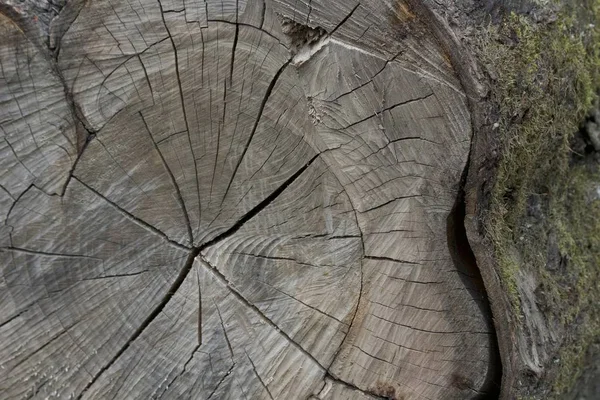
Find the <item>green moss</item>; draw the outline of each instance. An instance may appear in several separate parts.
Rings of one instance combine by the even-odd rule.
[[[512,46],[496,42],[492,50],[495,54],[495,60],[490,60],[498,69],[499,78],[495,93],[501,108],[500,128],[504,150],[493,200],[498,212],[497,216],[508,223],[508,229],[513,228],[523,214],[527,197],[536,189],[548,189],[543,187],[549,173],[565,174],[570,154],[568,145],[571,134],[576,131],[586,112],[590,109],[598,85],[596,55],[588,52],[581,37],[573,36],[570,23],[567,19],[550,27],[532,25],[523,17],[512,15],[500,34],[515,34],[516,43]]]
[[[570,297],[569,306],[564,311],[562,316],[564,324],[572,324],[579,317],[577,336],[561,349],[559,355],[560,366],[554,379],[554,394],[559,395],[565,393],[572,387],[582,368],[586,352],[591,343],[600,338],[600,311],[597,306],[600,301],[600,199],[592,191],[600,187],[600,168],[580,165],[571,169],[568,178],[568,182],[559,193],[553,209],[561,213],[553,216],[553,223],[558,229],[559,246],[562,253],[568,256],[568,269],[572,285],[563,292]]]
[[[600,303],[600,271],[600,202],[589,203],[588,188],[600,180],[599,173],[580,167],[571,167],[572,152],[569,146],[573,135],[596,100],[600,82],[600,0],[587,0],[574,9],[563,10],[556,22],[549,24],[535,24],[525,17],[512,14],[499,26],[492,26],[481,42],[479,58],[495,78],[492,91],[493,100],[498,104],[499,118],[497,129],[501,143],[501,157],[486,225],[494,246],[501,280],[514,309],[515,318],[521,319],[521,306],[518,287],[519,271],[524,270],[538,278],[550,317],[563,324],[571,324],[578,320],[578,327],[559,349],[557,366],[552,368],[552,398],[568,391],[577,377],[587,347],[600,333],[599,315],[592,305]],[[551,234],[567,264],[566,273],[557,273],[546,269]],[[532,223],[527,211],[530,199],[537,199],[544,213],[541,223]]]
[[[547,197],[549,189],[547,185],[548,176],[564,177],[568,168],[570,135],[577,130],[578,125],[591,106],[598,83],[599,59],[597,45],[592,39],[593,46],[587,45],[584,35],[574,33],[572,19],[564,17],[552,25],[535,25],[523,17],[512,14],[501,27],[490,28],[490,36],[484,39],[480,56],[484,63],[493,69],[498,78],[495,83],[493,95],[500,107],[499,128],[503,150],[496,183],[491,200],[490,233],[498,251],[498,258],[506,266],[500,271],[514,303],[518,306],[518,298],[515,285],[516,280],[514,263],[509,253],[516,239],[514,233],[523,216],[527,199],[534,192]]]

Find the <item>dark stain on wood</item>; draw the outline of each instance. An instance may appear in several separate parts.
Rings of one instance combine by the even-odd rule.
[[[453,373],[450,378],[450,385],[457,388],[461,390],[465,390],[469,389],[473,387],[473,381],[470,379],[459,374],[455,373]]]
[[[393,9],[389,13],[388,19],[393,31],[392,35],[394,36],[396,40],[401,41],[405,40],[408,36],[417,37],[417,38],[423,36],[427,31],[426,27],[414,12],[408,2],[404,0],[397,0]]]
[[[404,396],[396,393],[396,390],[394,386],[388,383],[377,381],[375,386],[370,390],[378,396],[382,397],[389,400],[404,400]]]
[[[396,6],[396,14],[398,17],[400,21],[402,21],[407,22],[416,20],[416,15],[411,11],[410,7],[405,1],[401,0],[398,0]]]

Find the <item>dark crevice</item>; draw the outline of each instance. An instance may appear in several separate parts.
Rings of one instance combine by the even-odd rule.
[[[14,201],[15,199],[13,195],[11,193],[6,187],[1,184],[0,185],[0,190],[4,192],[5,192],[6,196],[7,195]]]
[[[265,0],[263,0],[262,3],[261,17],[260,28],[262,30],[264,25],[266,10],[266,5]]]
[[[78,143],[83,140],[82,148],[76,148],[77,156],[68,173],[67,178],[60,191],[57,195],[63,197],[72,178],[75,168],[87,146],[95,134],[80,108],[80,106],[75,102],[74,95],[70,89],[58,65],[58,57],[62,36],[66,31],[65,27],[56,38],[52,36],[51,25],[57,17],[66,10],[70,11],[73,17],[69,22],[67,28],[73,21],[83,6],[84,1],[73,6],[64,7],[66,3],[58,2],[49,9],[37,5],[34,0],[26,4],[25,8],[18,9],[6,4],[0,4],[0,11],[11,19],[23,32],[28,41],[34,46],[47,63],[52,75],[59,81],[63,88],[64,98],[73,119],[73,125]],[[87,133],[83,139],[78,127],[79,123]],[[31,13],[35,17],[41,17],[37,20],[26,14]],[[67,139],[72,144],[67,135],[61,132]],[[7,144],[13,149],[7,139]],[[23,165],[30,173],[29,169]]]
[[[152,142],[153,146],[159,157],[165,170],[169,176],[171,182],[176,193],[176,198],[182,211],[182,213],[186,223],[188,238],[191,247],[193,246],[194,240],[190,221],[188,212],[178,183],[167,161],[163,155],[155,140],[145,119],[141,111],[139,113],[140,117],[149,136],[150,141]]]
[[[234,252],[230,254],[243,255],[241,256],[251,257],[259,259],[269,260],[282,261],[290,261],[299,265],[303,265],[315,268],[330,266],[326,264],[320,264],[319,266],[290,257],[267,256],[258,254],[247,253],[243,252]]]
[[[306,25],[308,25],[310,21],[310,17],[312,12],[312,0],[309,0],[308,5],[308,11],[306,21]]]
[[[217,167],[218,163],[219,155],[222,154],[220,150],[221,142],[221,130],[225,125],[225,120],[227,108],[227,79],[224,79],[223,84],[223,111],[221,121],[217,123],[217,136],[215,156],[209,194],[209,199],[212,199],[213,195],[214,183],[216,176]],[[209,102],[212,106],[212,90],[209,93]],[[225,157],[225,161],[228,157],[228,153]],[[210,200],[209,202],[209,208],[210,206]]]
[[[46,252],[17,247],[11,247],[6,247],[0,248],[0,251],[9,251],[27,254],[39,256],[53,257],[64,258],[79,258],[90,259],[98,261],[103,261],[101,258],[89,256],[81,254],[66,254],[60,253]]]
[[[231,228],[209,241],[201,245],[190,250],[188,257],[184,265],[179,274],[159,303],[119,350],[111,359],[110,361],[101,368],[78,396],[77,399],[80,400],[85,393],[100,377],[103,373],[109,369],[130,346],[146,329],[162,311],[183,283],[191,271],[195,258],[200,256],[201,251],[232,235],[240,229],[245,223],[256,215],[271,203],[291,184],[310,166],[319,155],[317,153],[314,157],[261,202],[236,222]],[[205,264],[220,280],[225,281],[225,284],[238,299],[262,315],[257,307],[248,302],[244,297],[232,288],[227,280],[220,272],[205,261]],[[93,189],[74,177],[80,182],[107,201],[111,202],[102,196]],[[199,326],[199,346],[201,343],[201,326]],[[280,331],[274,323],[270,322],[279,333]],[[313,359],[315,358],[305,351],[303,352]],[[130,215],[131,218],[136,218]]]
[[[226,343],[227,344],[231,359],[234,365],[235,365],[234,354],[232,346],[228,336],[222,316],[219,308],[217,304],[213,298],[213,303],[217,312],[221,325]]]
[[[233,83],[233,76],[235,57],[239,34],[239,26],[238,22],[239,18],[239,6],[238,4],[239,0],[236,0],[236,10],[235,31],[234,38],[232,48],[231,60],[230,69],[230,80],[229,78],[230,82],[229,81],[230,87],[231,87]]]
[[[3,139],[9,148],[11,152],[15,158],[19,163],[34,179],[38,178],[23,162],[19,157],[15,149],[6,136]]]
[[[416,98],[411,99],[389,106],[382,109],[371,115],[349,124],[341,129],[347,129],[351,127],[355,126],[372,118],[379,116],[385,112],[390,111],[398,107],[407,105],[424,100],[428,99],[434,95],[434,93],[430,93],[430,94]],[[424,140],[426,139],[420,138],[418,138]]]
[[[13,202],[7,213],[3,224],[8,226],[8,221],[14,208],[16,205],[25,194],[30,190],[35,187],[33,183],[32,183],[22,192],[19,195]]]
[[[222,205],[229,191],[234,180],[238,170],[246,154],[258,127],[265,108],[267,102],[271,95],[275,85],[283,72],[289,64],[290,64],[291,60],[287,60],[280,68],[276,73],[270,83],[267,89],[260,105],[259,110],[252,129],[241,155],[238,160],[234,169],[231,177],[222,200],[221,205]]]
[[[202,295],[200,279],[198,269],[196,269],[196,273],[198,290],[198,315],[197,330],[198,348],[203,344],[202,325],[202,314],[203,316],[202,307]]]
[[[48,40],[48,47],[53,53],[54,60],[58,60],[60,54],[63,37],[71,27],[76,20],[86,4],[88,0],[81,0],[79,1],[69,1],[61,9],[57,16],[51,21]]]
[[[441,335],[458,334],[468,333],[473,334],[484,335],[488,336],[494,334],[488,331],[475,331],[466,329],[446,330],[434,330],[418,328],[414,326],[395,321],[394,320],[375,315],[372,315],[373,318],[387,322],[393,325],[395,325],[408,328],[415,331]]]
[[[180,74],[179,57],[178,50],[166,20],[161,2],[158,0],[158,3],[161,14],[161,18],[165,29],[173,49],[175,73],[178,87],[179,98],[181,105],[183,117],[183,121],[185,125],[185,130],[187,133],[187,139],[191,154],[194,167],[196,191],[199,207],[199,218],[200,220],[201,209],[200,182],[199,178],[197,160],[191,138],[190,130],[187,113],[184,96],[182,81]]]
[[[68,5],[66,0],[53,0],[49,1],[29,0],[21,0],[17,1],[4,1],[0,2],[0,12],[14,22],[28,37],[30,41],[37,41],[46,47],[50,48],[53,21],[60,15],[64,8]]]
[[[10,317],[6,320],[2,322],[0,322],[0,328],[8,324],[14,320],[30,310],[30,308],[27,308]]]
[[[349,14],[344,17],[334,28],[329,34],[329,36],[333,36],[334,33],[349,20],[354,13],[358,8],[360,5],[360,3],[357,3],[355,7],[351,10]]]
[[[109,369],[117,360],[143,332],[162,311],[187,277],[193,265],[194,258],[199,255],[201,251],[235,234],[243,225],[273,202],[276,198],[304,172],[317,157],[318,154],[273,192],[242,217],[230,228],[213,239],[191,250],[184,266],[171,286],[158,305],[144,321],[114,357],[92,379],[77,398],[80,399],[83,395],[105,371]],[[485,289],[475,258],[468,242],[464,225],[465,209],[464,194],[461,190],[453,210],[448,219],[448,243],[454,263],[467,289],[472,296],[479,298],[484,297],[486,302],[476,301],[485,316],[489,316],[490,331],[494,331],[490,310]],[[486,381],[476,398],[481,399],[489,399],[498,398],[499,388],[501,375],[500,360],[496,343],[494,337],[494,345],[489,351],[494,353],[491,358],[493,367],[487,375]],[[225,199],[239,167],[247,151],[258,125],[266,103],[277,80],[289,62],[288,60],[277,73],[268,88],[262,103],[250,137],[236,166],[223,199]],[[61,194],[64,194],[79,160],[83,152],[94,136],[94,132],[88,131],[88,135],[84,144],[73,165]],[[327,371],[326,378],[354,389],[372,398],[385,398],[360,389],[353,385],[335,378]],[[231,85],[239,25],[236,23],[236,29],[230,69],[230,85]],[[350,18],[359,5],[357,4],[354,8],[331,33],[332,34],[344,23]],[[232,371],[234,364],[221,380],[209,398],[213,396],[220,385]],[[367,259],[382,259],[378,257],[366,256]],[[185,114],[185,106],[182,99],[182,107]],[[264,6],[261,27],[264,20]],[[198,172],[196,167],[196,178],[198,178]],[[390,261],[405,262],[397,260]]]
[[[210,18],[206,20],[209,22],[221,23],[229,25],[237,25],[259,30],[260,32],[265,34],[276,40],[279,44],[287,48],[286,44],[281,42],[279,38],[272,33],[266,30],[260,28],[254,25],[242,22],[238,22],[238,23],[227,20],[215,18]]]
[[[105,279],[113,278],[128,277],[136,276],[149,272],[149,270],[142,270],[142,271],[131,273],[120,274],[106,275],[95,277],[84,279],[82,279],[78,282],[80,282]]]
[[[271,203],[289,186],[315,161],[319,154],[314,156],[302,167],[294,174],[290,177],[280,186],[248,212],[244,215],[230,228],[209,241],[201,245],[199,248],[203,250],[231,236],[239,230],[245,223],[256,215]]]
[[[364,234],[359,222],[358,213],[352,199],[347,193],[345,188],[335,174],[336,179],[343,189],[351,205],[355,220],[356,226],[359,232],[359,236],[361,245],[362,256],[360,260],[360,282],[358,298],[356,304],[353,314],[344,337],[333,356],[330,363],[327,368],[325,373],[324,380],[329,379],[340,384],[347,386],[362,393],[364,395],[371,398],[386,398],[371,392],[362,390],[353,384],[344,381],[332,375],[331,369],[344,347],[350,336],[350,332],[353,327],[363,300],[363,294],[365,285],[364,280],[364,271],[365,247]]]
[[[142,54],[145,50],[140,53],[137,54],[137,58],[144,73],[144,76],[149,89],[153,104],[155,104],[155,97],[153,89],[148,72],[148,71],[142,59],[140,54]]]
[[[390,59],[386,60],[384,64],[368,81],[364,82],[350,90],[344,92],[338,95],[332,99],[328,99],[325,101],[332,102],[337,102],[341,98],[355,92],[360,89],[371,83],[387,68],[389,64],[396,60],[404,51],[400,51]]]
[[[180,373],[179,373],[166,385],[164,390],[161,394],[157,399],[157,400],[162,398],[168,389],[170,387],[183,375],[184,375],[187,370],[187,368],[190,363],[193,359],[194,356],[199,349],[201,345],[199,343],[192,351],[189,357],[185,363]]]
[[[277,292],[282,294],[289,298],[294,300],[306,307],[314,311],[327,318],[332,319],[338,323],[346,326],[350,326],[334,316],[326,313],[323,311],[315,307],[310,305],[280,289],[266,282],[257,279],[256,281],[264,285],[269,287]]]
[[[46,378],[48,379],[44,379],[40,384],[36,383],[34,385],[35,389],[31,395],[27,397],[27,399],[34,398],[36,398],[37,395],[40,391],[50,380],[50,378]]]
[[[447,219],[447,241],[450,254],[460,279],[485,318],[487,328],[490,332],[489,361],[488,370],[483,384],[473,399],[484,400],[499,399],[502,374],[502,366],[492,313],[484,283],[473,252],[468,240],[464,223],[466,212],[464,186],[467,168],[465,168],[461,182],[461,186],[453,208]],[[465,389],[476,390],[470,386]],[[461,381],[467,378],[462,376]]]
[[[88,134],[86,137],[83,145],[79,151],[75,161],[72,165],[67,178],[60,193],[60,197],[64,197],[69,184],[71,181],[76,168],[78,164],[89,144],[95,137],[96,135],[88,130]],[[83,124],[81,125],[85,128]]]
[[[392,400],[387,396],[382,396],[368,390],[364,390],[353,384],[342,380],[336,377],[329,372],[328,371],[323,379],[328,379],[335,383],[337,383],[348,387],[354,390],[359,392],[365,396],[372,399],[377,399]]]
[[[335,236],[327,237],[326,240],[335,240],[352,239],[362,239],[362,236],[358,235],[338,235],[340,236]]]
[[[265,389],[271,400],[275,400],[267,385],[263,380],[258,373],[258,372],[254,363],[246,351],[245,352],[246,356],[252,367],[254,373],[257,378],[263,387]]]
[[[286,341],[314,363],[315,367],[323,371],[325,375],[324,378],[328,378],[336,382],[347,386],[364,394],[373,398],[377,398],[384,399],[385,397],[378,396],[368,391],[363,390],[352,384],[332,376],[328,369],[323,366],[311,353],[306,350],[297,342],[281,329],[270,319],[255,305],[250,302],[239,292],[233,287],[223,273],[213,266],[206,260],[202,258],[202,265],[216,277],[230,292],[234,297],[248,308],[255,312],[256,315],[279,334],[284,337]]]
[[[229,375],[230,375],[234,368],[236,364],[234,362],[231,367],[228,370],[223,376],[217,384],[206,400],[211,400],[220,387],[221,385]]]
[[[386,261],[403,264],[414,265],[421,265],[421,263],[412,261],[402,260],[389,257],[372,256],[366,255],[364,257],[365,259],[381,261]]]
[[[187,250],[191,249],[169,238],[166,234],[145,221],[137,217],[126,210],[122,208],[116,203],[109,199],[105,196],[89,185],[74,175],[73,178],[74,179],[81,184],[95,195],[107,203],[127,219],[133,222],[139,226],[160,237],[166,241],[170,244],[180,249]]]
[[[380,204],[374,206],[363,211],[357,210],[360,213],[365,213],[370,212],[374,210],[382,208],[398,200],[402,200],[406,199],[423,197],[423,194],[417,194],[413,195],[402,196],[394,198],[393,198]]]
[[[487,377],[475,398],[480,400],[489,399],[496,399],[500,398],[501,381],[503,377],[502,361],[498,344],[498,340],[489,299],[477,261],[469,242],[465,225],[466,210],[465,187],[469,170],[478,164],[472,158],[475,147],[475,137],[482,126],[482,111],[480,103],[484,96],[479,93],[478,85],[472,73],[471,66],[475,63],[454,35],[448,34],[449,28],[435,13],[431,8],[416,0],[406,0],[407,5],[424,23],[431,34],[448,57],[455,74],[459,81],[462,89],[466,95],[472,130],[470,152],[461,179],[458,194],[453,208],[447,219],[447,241],[450,253],[458,275],[486,318],[487,327],[490,332],[489,361]],[[465,389],[474,390],[465,384]],[[468,383],[468,377],[461,377]]]
[[[132,334],[127,341],[109,361],[108,363],[103,366],[87,384],[77,397],[80,400],[85,393],[100,377],[103,373],[109,369],[130,346],[145,330],[162,311],[180,287],[184,281],[192,267],[195,259],[200,253],[200,248],[194,248],[189,254],[184,266],[176,279],[170,287],[159,303],[146,318],[138,328]]]
[[[70,324],[52,337],[42,345],[33,351],[18,362],[13,366],[11,367],[11,371],[18,370],[18,367],[24,364],[30,359],[41,352],[47,347],[52,344],[56,340],[64,335],[69,333],[67,332],[77,324]]]
[[[80,123],[89,134],[84,140],[84,145],[90,140],[89,136],[95,133],[75,100],[74,95],[70,89],[58,65],[58,56],[60,49],[60,42],[63,35],[78,15],[87,0],[76,2],[72,5],[60,0],[55,2],[45,3],[30,1],[24,2],[17,7],[0,2],[0,12],[13,21],[21,30],[27,39],[37,50],[47,63],[52,75],[57,78],[63,88],[65,100],[73,118],[75,124]],[[67,11],[70,15],[63,28],[57,33],[53,33],[51,27],[55,20]],[[71,174],[75,167],[73,165],[63,189],[63,193],[71,178]],[[78,153],[77,161],[83,150]],[[51,5],[47,7],[43,4]]]

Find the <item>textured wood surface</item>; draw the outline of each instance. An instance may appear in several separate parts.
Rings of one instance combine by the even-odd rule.
[[[486,395],[493,375],[494,333],[485,295],[460,236],[461,214],[454,209],[469,151],[471,131],[467,101],[446,52],[408,3],[368,0],[357,2],[314,0],[217,1],[113,0],[69,3],[51,26],[57,50],[52,53],[8,17],[0,18],[0,119],[1,135],[0,216],[4,222],[0,235],[0,390],[2,398],[151,399],[464,399]]]

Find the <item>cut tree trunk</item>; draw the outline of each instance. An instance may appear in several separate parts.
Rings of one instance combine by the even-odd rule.
[[[110,0],[67,3],[55,18],[45,19],[6,4],[0,20],[1,231],[0,392],[2,398],[151,399],[456,399],[497,397],[500,370],[495,332],[485,290],[465,235],[462,186],[471,143],[471,112],[452,42],[421,5],[401,1],[283,0]]]

